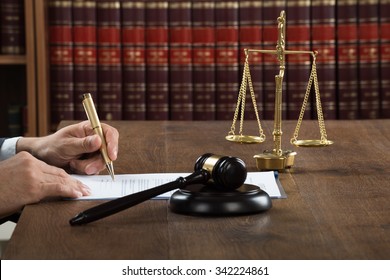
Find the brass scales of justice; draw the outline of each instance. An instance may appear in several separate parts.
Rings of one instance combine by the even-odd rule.
[[[279,65],[279,72],[275,77],[275,82],[276,86],[275,95],[274,123],[273,136],[274,146],[273,150],[265,150],[263,153],[254,155],[256,161],[256,165],[259,170],[281,170],[291,168],[294,162],[296,152],[289,150],[282,150],[281,144],[282,136],[282,88],[284,73],[286,68],[285,55],[302,54],[310,54],[312,57],[312,67],[303,102],[294,134],[290,141],[294,145],[300,147],[321,147],[333,144],[333,141],[328,140],[325,127],[321,104],[316,67],[316,61],[317,51],[285,50],[286,30],[286,15],[284,10],[277,19],[278,25],[278,38],[276,50],[266,50],[244,49],[246,55],[242,79],[232,125],[230,131],[226,137],[227,140],[240,143],[260,143],[264,142],[266,138],[261,125],[249,67],[249,55],[253,52],[276,55]],[[321,138],[316,140],[298,140],[299,132],[310,93],[311,87],[314,82],[316,107]],[[259,130],[259,136],[255,136],[243,135],[243,127],[246,92],[248,86],[249,89]],[[240,122],[239,135],[235,134],[235,126],[240,112]]]

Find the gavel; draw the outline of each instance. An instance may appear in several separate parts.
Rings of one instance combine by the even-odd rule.
[[[78,214],[68,222],[72,225],[80,225],[89,223],[103,218],[129,208],[149,199],[164,193],[193,184],[205,184],[209,182],[214,184],[218,190],[225,191],[233,190],[239,188],[245,181],[247,176],[247,172],[245,164],[241,159],[235,157],[214,155],[215,154],[208,153],[199,157],[195,164],[193,173],[185,177],[179,177],[174,181],[153,188],[112,200],[88,209]]]

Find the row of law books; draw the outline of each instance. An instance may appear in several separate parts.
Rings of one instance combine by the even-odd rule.
[[[50,65],[51,122],[54,128],[61,119],[86,119],[81,100],[83,93],[88,92],[93,95],[100,117],[106,120],[232,120],[235,112],[245,58],[244,49],[266,49],[275,50],[278,37],[277,19],[283,9],[286,13],[286,50],[318,50],[316,62],[320,94],[320,103],[325,119],[390,118],[389,63],[390,59],[389,36],[390,7],[389,0],[330,0],[210,1],[206,0],[186,1],[145,1],[106,0],[96,1],[70,1],[48,0]],[[250,70],[257,107],[260,119],[274,119],[275,76],[279,71],[279,62],[275,55],[251,52],[249,58]],[[298,119],[312,68],[313,58],[309,55],[287,55],[282,107],[284,119]],[[304,118],[317,119],[317,102],[312,88]],[[256,119],[252,98],[247,88],[245,119]]]

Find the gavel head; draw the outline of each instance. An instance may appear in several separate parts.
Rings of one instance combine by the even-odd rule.
[[[239,188],[245,181],[247,176],[247,172],[245,164],[241,159],[233,157],[227,156],[221,156],[208,153],[198,158],[196,162],[194,167],[195,171],[204,170],[209,172],[214,183],[220,188],[226,190],[231,190]]]

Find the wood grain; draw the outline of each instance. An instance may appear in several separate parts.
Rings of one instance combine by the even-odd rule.
[[[371,120],[367,121],[328,121],[326,125],[329,139],[335,141],[334,145],[323,148],[295,148],[288,143],[295,127],[295,122],[283,122],[283,148],[296,150],[297,154],[293,168],[278,175],[289,198],[273,200],[273,208],[265,213],[246,216],[220,217],[205,217],[181,215],[170,212],[168,201],[151,200],[106,218],[84,226],[72,227],[68,224],[69,219],[79,212],[99,203],[99,201],[68,201],[46,202],[26,207],[4,254],[4,259],[390,259],[390,177],[389,172],[390,120]],[[256,171],[253,155],[272,148],[272,122],[263,123],[268,142],[260,145],[247,145],[231,143],[224,139],[230,127],[230,122],[191,122],[169,121],[122,122],[111,122],[120,132],[119,158],[115,163],[116,173],[183,172],[192,172],[196,158],[207,152],[240,157],[246,162],[249,171]],[[304,121],[300,135],[312,138],[319,134],[316,121]],[[245,125],[248,133],[256,135],[254,122],[248,121]]]

